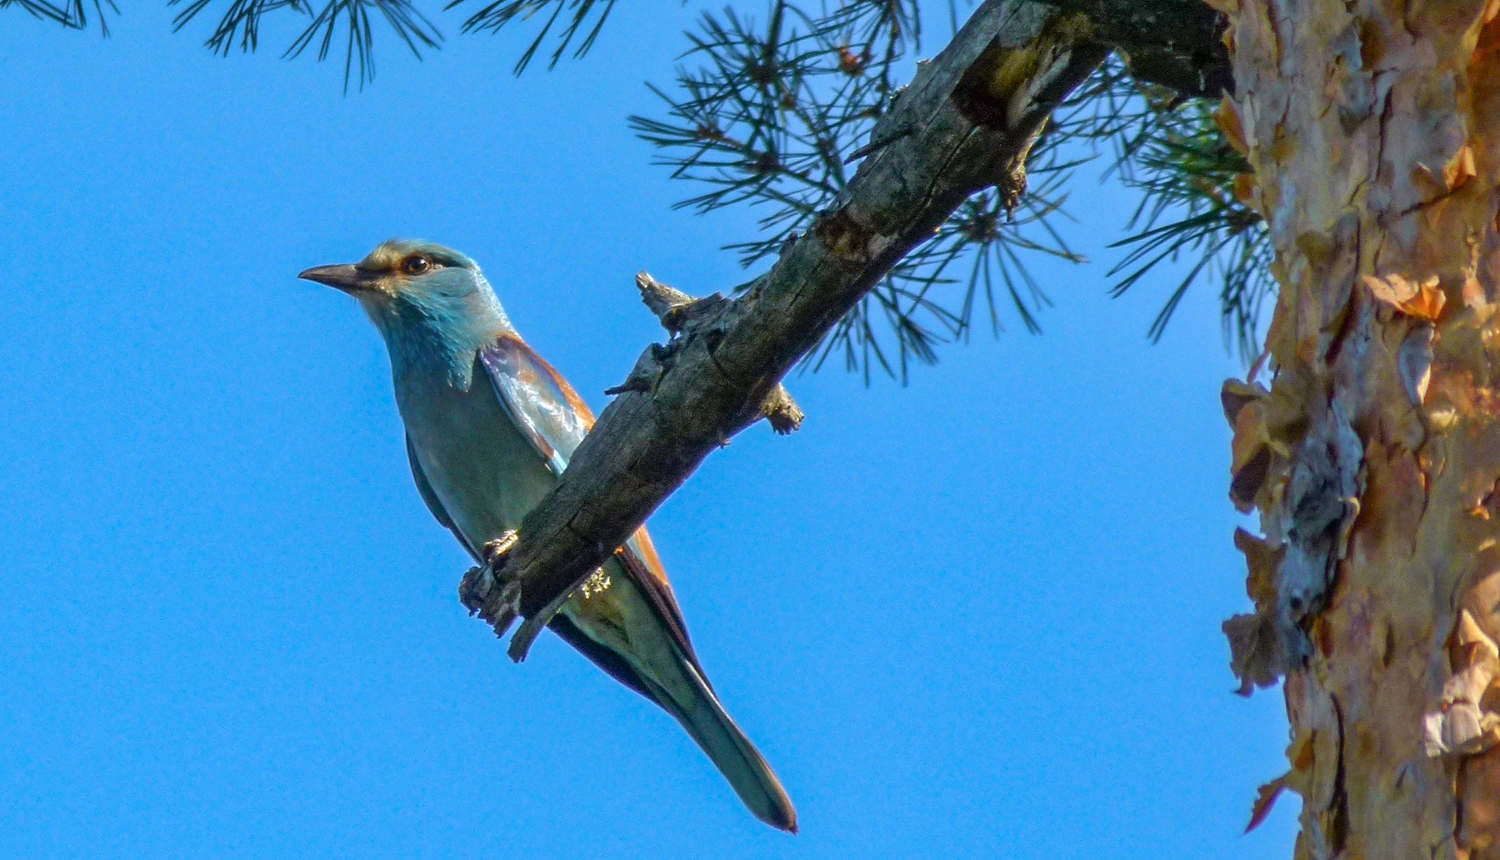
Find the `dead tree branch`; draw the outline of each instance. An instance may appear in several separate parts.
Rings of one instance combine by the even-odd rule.
[[[685,304],[657,295],[647,301],[665,305],[663,323],[679,331],[666,346],[649,346],[614,400],[576,452],[557,486],[522,522],[517,543],[504,559],[496,580],[521,586],[491,589],[479,613],[502,635],[516,612],[526,618],[509,651],[519,661],[563,598],[618,547],[718,447],[769,411],[782,412],[779,380],[909,251],[930,238],[953,210],[978,191],[996,185],[1012,199],[1024,191],[1026,156],[1054,107],[1100,64],[1109,51],[1085,16],[1019,0],[987,0],[939,56],[923,64],[871,136],[887,143],[871,152],[841,198],[785,251],[774,267],[739,298],[711,297]]]

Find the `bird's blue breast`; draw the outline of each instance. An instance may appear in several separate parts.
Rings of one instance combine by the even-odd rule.
[[[537,451],[506,414],[482,369],[469,369],[473,383],[464,389],[438,368],[411,369],[395,378],[398,407],[419,463],[439,502],[472,547],[478,547],[519,526],[522,519],[555,484],[555,477]]]

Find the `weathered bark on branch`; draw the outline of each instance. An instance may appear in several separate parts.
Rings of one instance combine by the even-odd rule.
[[[656,280],[645,271],[636,274],[636,284],[642,295],[643,301],[673,338],[694,333],[703,320],[715,318],[725,299],[717,292],[704,299],[697,299]],[[777,434],[786,435],[799,429],[805,416],[783,385],[777,384],[765,398],[760,411]],[[605,390],[607,395],[616,395],[629,391],[650,392],[660,375],[659,367],[669,358],[672,344],[652,350],[652,362],[645,367],[643,375],[632,374],[623,385]]]
[[[1234,93],[1234,82],[1228,49],[1222,38],[1228,23],[1228,17],[1200,0],[1034,0],[1045,5],[1085,15],[1096,28],[1095,38],[1121,50],[1127,58],[1130,69],[1137,78],[1168,87],[1185,96],[1218,98],[1225,92]]]
[[[1018,0],[987,0],[940,55],[924,65],[872,133],[872,148],[845,192],[751,289],[736,299],[724,299],[671,344],[667,362],[655,345],[644,352],[623,393],[608,407],[575,454],[556,488],[522,521],[517,545],[506,557],[501,579],[520,583],[519,606],[501,606],[502,588],[491,591],[480,614],[487,620],[507,620],[516,608],[527,620],[512,642],[511,655],[520,660],[552,609],[630,535],[715,449],[763,415],[763,407],[784,374],[910,250],[930,238],[951,212],[974,193],[995,185],[1011,196],[1022,192],[1025,156],[1056,105],[1100,64],[1109,50],[1091,38],[1092,27],[1081,16]]]
[[[1268,389],[1250,380],[1225,383],[1224,404],[1234,430],[1231,498],[1240,509],[1260,508],[1264,538],[1238,533],[1256,611],[1225,623],[1243,693],[1282,677],[1291,733],[1288,772],[1263,788],[1251,822],[1259,822],[1279,791],[1290,787],[1304,800],[1296,857],[1500,859],[1500,513],[1500,22],[1496,0],[1426,3],[1401,0],[1215,0],[1230,15],[1238,96],[1219,115],[1227,136],[1245,149],[1256,174],[1236,187],[1267,218],[1281,293],[1266,344],[1275,374]]]

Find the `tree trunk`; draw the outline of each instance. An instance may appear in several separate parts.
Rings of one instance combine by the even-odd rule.
[[[1495,0],[1214,0],[1230,17],[1236,96],[1220,113],[1225,132],[1244,146],[1255,171],[1238,188],[1266,217],[1275,243],[1281,293],[1266,345],[1275,374],[1269,390],[1253,383],[1226,382],[1224,404],[1235,430],[1231,496],[1240,509],[1260,508],[1264,539],[1239,534],[1257,612],[1225,622],[1244,692],[1282,676],[1291,731],[1290,772],[1263,789],[1257,819],[1284,786],[1304,798],[1296,857],[1500,858],[1500,686],[1495,686],[1500,635],[1500,375],[1500,238],[1497,234],[1500,168],[1500,3]]]

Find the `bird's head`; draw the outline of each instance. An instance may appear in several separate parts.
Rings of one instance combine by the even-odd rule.
[[[459,297],[488,289],[476,263],[460,252],[432,243],[392,239],[379,245],[358,263],[314,267],[300,273],[298,277],[337,288],[365,302],[379,303],[406,300],[420,303],[428,297],[439,296]]]
[[[399,329],[437,327],[445,337],[491,336],[497,328],[509,328],[508,319],[476,263],[462,253],[435,243],[392,239],[379,245],[358,263],[314,267],[301,272],[298,277],[337,288],[357,299],[384,333]]]

